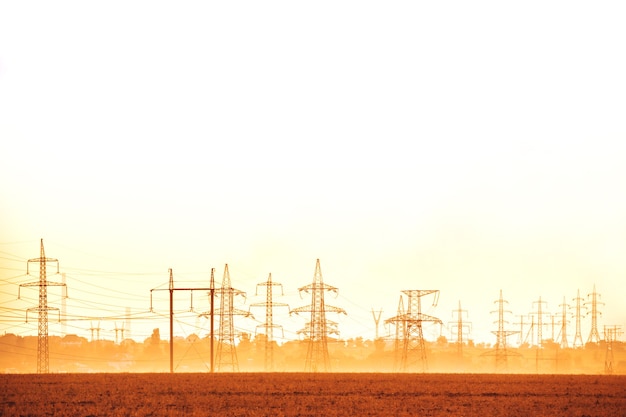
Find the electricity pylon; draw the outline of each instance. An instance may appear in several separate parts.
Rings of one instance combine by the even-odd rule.
[[[613,369],[614,356],[613,351],[614,347],[613,345],[616,340],[621,333],[621,328],[616,325],[612,326],[608,326],[604,325],[604,337],[606,345],[605,364],[604,370],[606,374],[613,374],[614,368]]]
[[[598,329],[598,315],[602,315],[598,310],[598,304],[605,304],[599,301],[600,295],[596,292],[596,288],[594,284],[592,293],[588,294],[588,298],[591,300],[587,302],[584,305],[591,304],[591,328],[587,343],[594,342],[599,343],[601,338],[600,337]]]
[[[533,302],[533,306],[536,305],[538,311],[530,313],[533,318],[536,314],[537,320],[537,342],[535,352],[535,356],[536,372],[540,371],[539,370],[539,361],[544,359],[543,356],[543,315],[550,315],[550,313],[543,311],[543,307],[544,303],[547,307],[547,302],[541,300],[541,297],[539,297],[538,301]]]
[[[427,295],[434,294],[433,307],[437,305],[439,294],[439,290],[404,290],[401,292],[408,297],[408,309],[406,313],[387,319],[385,323],[396,323],[400,322],[404,329],[400,367],[400,372],[409,372],[417,368],[421,368],[421,372],[426,372],[427,368],[426,348],[423,333],[423,322],[430,322],[442,325],[442,321],[435,317],[421,313],[421,298]]]
[[[257,284],[257,293],[254,295],[258,295],[258,286],[266,287],[266,301],[263,303],[254,303],[249,306],[251,307],[264,307],[265,309],[266,318],[265,323],[257,326],[257,329],[262,327],[265,331],[264,351],[265,355],[264,367],[266,372],[270,372],[274,370],[274,329],[283,329],[282,325],[275,325],[273,321],[273,307],[285,307],[289,308],[288,304],[284,303],[277,303],[273,302],[273,287],[280,287],[281,291],[281,295],[284,295],[282,284],[273,282],[271,273],[270,273],[266,282],[264,282]]]
[[[538,301],[534,301],[532,304],[537,306],[536,312],[531,312],[530,315],[537,317],[537,348],[543,348],[543,318],[545,314],[549,315],[548,312],[543,311],[543,307],[544,303],[547,307],[547,302],[541,300],[541,297],[539,297]]]
[[[44,249],[43,238],[40,241],[40,257],[27,260],[27,275],[29,275],[29,267],[30,263],[39,263],[39,281],[21,284],[18,289],[18,300],[20,297],[20,289],[23,287],[39,287],[39,302],[38,307],[26,309],[26,322],[28,322],[28,312],[33,311],[38,311],[38,337],[37,360],[37,373],[45,374],[49,372],[49,351],[48,328],[48,311],[60,309],[48,306],[47,297],[47,288],[50,286],[61,286],[63,294],[62,297],[67,299],[67,287],[65,283],[51,282],[47,280],[47,263],[56,263],[57,267],[57,275],[59,272],[59,267],[58,260],[53,258],[46,258]],[[60,311],[59,313],[59,322],[60,320]]]
[[[375,339],[376,341],[379,337],[379,325],[381,317],[382,311],[382,309],[375,311],[372,307],[372,314],[375,324]]]
[[[457,355],[460,360],[463,356],[463,346],[464,342],[463,335],[468,334],[471,330],[471,323],[463,321],[463,312],[467,318],[468,314],[467,310],[461,309],[461,302],[459,299],[458,305],[458,309],[452,312],[453,316],[456,312],[457,318],[456,322],[450,322],[451,326],[451,333],[454,337],[454,329],[456,329],[456,333],[457,339],[456,343],[457,345]]]
[[[228,267],[228,263],[225,266],[221,288],[215,290],[216,295],[220,297],[220,306],[218,314],[220,315],[220,323],[218,333],[218,343],[216,356],[217,368],[218,371],[225,371],[238,372],[239,368],[235,343],[235,335],[233,315],[241,315],[247,317],[252,316],[249,311],[240,310],[234,308],[234,297],[239,296],[246,297],[245,292],[232,288]]]
[[[581,324],[581,310],[584,306],[582,302],[584,299],[580,297],[580,290],[578,289],[577,293],[577,297],[572,300],[576,302],[575,307],[575,334],[573,342],[573,348],[581,348],[584,344],[582,339]]]
[[[400,371],[401,367],[402,359],[402,347],[404,342],[406,331],[406,322],[401,320],[396,320],[392,319],[385,320],[385,324],[395,324],[394,356],[394,371]],[[401,295],[398,302],[397,313],[396,317],[402,317],[406,313],[404,305],[404,299],[402,295]]]
[[[131,318],[130,320],[131,313],[131,309],[130,307],[126,307],[125,312],[125,325],[123,326],[125,330],[127,339],[128,338],[132,338],[131,329]],[[122,336],[122,340],[124,338],[123,334]]]
[[[319,259],[316,259],[316,266],[312,284],[299,288],[299,292],[302,297],[302,292],[311,293],[311,305],[300,307],[290,310],[290,314],[307,312],[311,313],[310,320],[300,332],[308,337],[308,346],[305,364],[305,372],[327,372],[331,370],[331,367],[328,350],[328,334],[338,334],[337,323],[331,321],[326,319],[326,312],[330,312],[347,314],[344,309],[324,304],[324,294],[328,291],[337,294],[338,288],[323,283],[321,268]]]
[[[505,323],[509,323],[504,320],[504,313],[511,313],[510,311],[504,309],[504,304],[509,302],[504,300],[502,294],[502,290],[500,290],[500,298],[493,303],[498,303],[498,319],[496,323],[498,324],[498,331],[491,331],[497,337],[495,349],[482,354],[481,356],[495,356],[496,368],[496,372],[505,372],[508,368],[508,356],[520,356],[518,352],[514,353],[507,350],[507,337],[518,332],[516,331],[504,330]],[[496,312],[495,310],[490,313]]]
[[[90,326],[89,330],[91,331],[91,342],[94,342],[94,336],[94,332],[96,332],[96,338],[95,340],[98,341],[100,340],[100,329],[101,331],[100,325],[100,321],[98,321],[98,326],[96,327],[93,326],[93,322],[90,322]]]
[[[117,322],[114,323],[115,327],[114,329],[115,333],[115,343],[119,345],[118,332],[121,333],[121,339],[124,340],[124,325],[123,321],[121,327],[118,327]]]
[[[523,334],[524,332],[524,323],[525,325],[524,318],[526,316],[522,315],[518,315],[517,318],[518,316],[520,320],[518,323],[514,323],[520,325],[520,329],[519,333],[518,340],[520,346],[525,342]]]
[[[567,319],[567,312],[570,307],[566,302],[566,299],[564,295],[563,299],[563,303],[559,306],[563,308],[562,309],[560,323],[561,325],[559,335],[560,333],[560,349],[568,349],[567,330],[567,323],[569,322]]]

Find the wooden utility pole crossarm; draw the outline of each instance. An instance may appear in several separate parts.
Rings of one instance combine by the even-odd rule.
[[[169,346],[170,368],[170,373],[174,373],[173,362],[173,297],[174,291],[209,291],[209,295],[211,300],[211,308],[209,314],[211,322],[211,338],[210,342],[211,346],[211,364],[210,373],[214,372],[213,352],[214,334],[213,322],[214,314],[214,304],[213,300],[215,291],[213,276],[213,268],[211,271],[211,287],[177,288],[174,287],[173,272],[171,268],[169,270],[169,287],[166,289],[150,289],[150,312],[154,311],[153,308],[152,295],[153,291],[169,291],[169,308],[170,312],[169,317],[170,337]]]

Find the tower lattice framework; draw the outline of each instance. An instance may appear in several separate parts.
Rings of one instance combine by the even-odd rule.
[[[509,303],[503,299],[502,291],[501,289],[499,299],[494,302],[498,304],[498,320],[494,323],[497,323],[498,327],[497,331],[492,331],[492,333],[496,335],[496,344],[494,349],[483,354],[486,356],[495,356],[495,366],[497,372],[505,372],[508,368],[508,356],[520,356],[516,353],[513,353],[507,349],[507,337],[516,333],[516,331],[505,330],[505,325],[507,322],[504,318],[504,313],[512,313],[508,310],[505,310],[504,305]],[[497,311],[492,311],[493,313]]]
[[[424,373],[427,368],[426,348],[423,333],[423,322],[430,322],[442,325],[442,321],[435,317],[422,313],[421,301],[424,296],[434,294],[433,306],[437,305],[439,290],[405,290],[401,292],[406,295],[408,299],[408,308],[406,313],[387,319],[385,323],[400,323],[404,330],[400,360],[399,371],[404,372],[409,372],[419,370]]]
[[[566,299],[564,295],[563,299],[563,303],[559,306],[562,308],[560,323],[560,349],[568,349],[567,328],[568,321],[567,318],[567,313],[570,306],[566,303]]]
[[[606,346],[605,359],[605,365],[604,370],[606,374],[613,374],[614,370],[614,342],[616,342],[618,338],[621,334],[621,327],[616,325],[612,326],[608,326],[604,325],[604,338]]]
[[[596,292],[596,288],[595,284],[594,284],[592,293],[588,294],[589,301],[584,304],[586,305],[591,304],[591,328],[587,343],[593,342],[594,343],[599,343],[601,339],[598,328],[598,316],[602,314],[598,309],[598,305],[602,305],[605,304],[599,301],[600,295]]]
[[[577,297],[572,300],[575,301],[575,334],[573,342],[573,348],[580,348],[584,345],[582,337],[581,324],[581,310],[584,306],[583,303],[584,299],[580,297],[580,290],[577,291]]]
[[[263,303],[255,303],[250,305],[250,307],[265,307],[265,323],[263,324],[257,325],[257,328],[263,328],[265,332],[264,351],[264,363],[265,371],[274,371],[274,329],[282,329],[282,326],[274,324],[273,317],[273,307],[285,307],[289,308],[288,304],[284,303],[277,303],[273,301],[273,296],[274,288],[280,287],[282,295],[282,284],[278,283],[272,281],[272,274],[270,273],[266,282],[264,282],[257,284],[257,292],[259,287],[266,287],[266,301]]]
[[[39,281],[22,284],[19,287],[39,287],[39,302],[38,307],[30,308],[26,310],[26,320],[28,323],[28,313],[32,311],[37,311],[38,315],[38,336],[37,359],[37,374],[44,374],[49,373],[49,367],[48,312],[52,310],[60,311],[58,308],[48,306],[47,289],[50,286],[59,286],[63,287],[63,298],[67,298],[67,288],[65,283],[51,282],[47,280],[47,263],[56,263],[57,267],[56,273],[59,274],[59,264],[57,259],[46,257],[44,248],[43,239],[40,239],[40,257],[27,260],[27,275],[29,275],[29,267],[31,263],[39,263]],[[60,320],[60,312],[59,314],[59,322]],[[18,292],[18,298],[20,297]]]
[[[464,335],[469,333],[471,329],[471,323],[463,321],[463,316],[464,312],[467,318],[468,313],[467,310],[463,310],[461,307],[461,302],[459,299],[458,305],[458,309],[453,311],[452,313],[457,315],[457,320],[454,322],[449,322],[452,326],[452,333],[456,332],[457,340],[456,339],[457,349],[457,358],[462,359],[463,355]]]
[[[236,315],[242,315],[247,317],[251,315],[248,311],[241,310],[234,308],[234,300],[235,296],[241,296],[245,298],[246,294],[242,291],[232,288],[228,265],[226,263],[222,281],[221,288],[215,289],[215,295],[220,298],[220,307],[216,314],[220,315],[218,334],[218,341],[216,353],[216,367],[218,372],[238,372],[239,368],[235,342],[236,336],[233,317]]]
[[[387,319],[384,324],[395,324],[394,355],[394,371],[400,371],[401,367],[402,357],[402,349],[404,341],[406,330],[406,322],[399,320]],[[404,297],[401,295],[399,298],[396,317],[402,317],[406,312],[404,304]]]
[[[312,284],[299,288],[300,295],[303,292],[311,294],[311,304],[306,306],[295,308],[289,313],[297,313],[310,312],[310,320],[299,333],[303,334],[308,337],[308,343],[307,354],[305,362],[305,372],[327,372],[331,370],[331,366],[328,349],[328,334],[338,334],[337,323],[326,319],[326,312],[330,312],[347,314],[344,309],[325,304],[324,296],[325,292],[332,292],[337,294],[338,288],[324,284],[319,259],[316,259],[316,266]]]

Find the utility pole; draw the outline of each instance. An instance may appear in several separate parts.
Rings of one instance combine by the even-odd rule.
[[[580,290],[578,289],[577,293],[577,297],[572,300],[576,302],[575,309],[575,335],[573,343],[573,348],[581,348],[585,344],[583,344],[581,328],[581,309],[584,305],[583,304],[584,299],[580,297]]]
[[[150,311],[153,312],[153,299],[152,295],[153,291],[169,291],[169,328],[170,332],[169,351],[169,368],[170,373],[174,373],[173,359],[174,355],[174,342],[173,329],[174,307],[173,297],[174,291],[209,291],[212,296],[214,292],[214,288],[174,288],[174,281],[172,268],[168,269],[169,275],[169,284],[168,289],[150,289]],[[211,334],[211,344],[213,339],[213,334]]]
[[[59,272],[59,267],[58,260],[53,258],[46,258],[45,253],[43,239],[40,239],[40,257],[27,260],[27,275],[30,275],[28,266],[32,263],[39,263],[39,281],[21,284],[18,289],[18,300],[20,297],[20,291],[22,287],[39,287],[39,305],[35,308],[28,308],[26,311],[26,322],[28,322],[28,313],[32,311],[37,311],[38,315],[38,337],[37,360],[37,374],[45,374],[49,373],[49,351],[48,328],[48,311],[60,309],[48,306],[47,295],[47,288],[50,286],[59,286],[63,287],[63,293],[62,297],[67,298],[67,286],[63,283],[51,282],[47,280],[47,263],[56,263],[57,267],[57,275]],[[60,320],[60,311],[59,313],[59,322]]]
[[[294,313],[311,312],[310,320],[300,332],[308,336],[308,343],[307,354],[305,362],[305,372],[327,372],[331,370],[330,360],[328,350],[328,334],[333,333],[338,335],[337,323],[331,321],[326,319],[326,312],[330,312],[347,314],[345,310],[343,309],[325,304],[324,297],[325,292],[329,291],[337,294],[338,288],[324,284],[319,259],[316,259],[316,266],[312,284],[307,285],[298,289],[301,297],[303,292],[311,294],[311,305],[300,307],[290,310],[290,314]]]
[[[504,319],[504,313],[512,313],[509,311],[504,309],[504,305],[509,303],[505,299],[504,301],[502,294],[502,290],[500,290],[500,298],[494,302],[498,304],[498,310],[490,313],[498,312],[498,320],[494,323],[498,323],[498,331],[491,331],[497,337],[496,348],[481,355],[482,356],[495,356],[496,366],[496,372],[505,372],[508,368],[508,356],[520,356],[519,353],[514,353],[507,350],[507,337],[513,334],[517,333],[517,331],[510,331],[503,329],[506,322]]]
[[[211,267],[210,280],[210,290],[208,293],[210,304],[210,311],[200,314],[199,317],[209,318],[210,322],[210,373],[214,373],[215,369],[214,362],[215,362],[214,347],[215,338],[214,337],[214,333],[215,297],[215,280],[214,275],[215,269]]]
[[[427,295],[434,294],[433,307],[437,305],[439,294],[439,290],[404,290],[401,292],[408,297],[408,309],[407,313],[387,319],[385,323],[394,323],[401,322],[405,332],[404,336],[401,361],[400,370],[404,372],[409,372],[417,366],[417,364],[421,364],[421,371],[425,373],[427,368],[426,355],[426,348],[423,333],[423,322],[430,322],[442,325],[441,319],[421,313],[421,298]]]
[[[594,284],[592,293],[588,294],[588,298],[591,300],[587,302],[584,305],[591,304],[591,330],[588,338],[587,343],[592,343],[590,342],[599,343],[600,341],[600,337],[598,329],[598,315],[602,315],[598,310],[598,304],[604,305],[604,303],[598,301],[601,295],[597,293],[595,284]]]
[[[264,307],[265,309],[266,317],[265,324],[257,325],[257,329],[260,327],[265,329],[265,339],[264,346],[265,360],[264,365],[266,373],[274,370],[274,341],[273,332],[276,327],[282,330],[282,326],[273,324],[273,307],[285,307],[289,308],[288,304],[284,303],[273,303],[273,287],[280,287],[281,291],[281,295],[284,295],[282,284],[273,282],[271,273],[270,273],[266,282],[264,282],[257,284],[257,293],[254,295],[258,295],[258,286],[266,287],[266,301],[263,303],[255,303],[250,305],[250,307]]]

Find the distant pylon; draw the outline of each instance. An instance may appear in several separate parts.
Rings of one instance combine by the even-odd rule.
[[[461,302],[459,299],[458,305],[458,309],[452,312],[453,316],[456,312],[457,318],[456,322],[451,322],[452,326],[451,329],[452,335],[454,335],[454,331],[452,330],[456,329],[456,333],[457,339],[456,343],[457,345],[457,356],[461,359],[463,356],[464,333],[469,333],[471,330],[471,323],[463,322],[463,314],[468,315],[467,310],[461,309]]]
[[[616,325],[612,326],[608,326],[604,325],[604,338],[606,345],[605,364],[605,368],[604,370],[606,374],[613,374],[614,370],[613,361],[614,363],[614,355],[613,351],[614,347],[613,345],[616,340],[621,333],[620,327]]]
[[[236,315],[250,316],[251,314],[247,311],[240,310],[234,308],[234,296],[245,296],[245,292],[232,288],[228,267],[226,263],[221,288],[215,290],[216,295],[220,297],[220,306],[218,314],[220,315],[220,323],[218,333],[218,338],[219,342],[217,348],[216,357],[217,371],[225,371],[238,372],[239,368],[235,343],[235,334],[233,316]]]
[[[564,295],[563,300],[563,304],[561,304],[562,310],[560,324],[561,324],[560,331],[560,345],[561,349],[568,349],[567,330],[567,324],[568,322],[567,317],[567,313],[570,306],[566,303],[566,299]]]
[[[273,282],[272,279],[272,274],[270,273],[266,282],[264,282],[257,284],[257,292],[259,286],[266,286],[266,301],[263,303],[254,303],[249,306],[252,307],[265,307],[266,318],[265,323],[257,326],[257,328],[264,328],[265,332],[265,338],[264,347],[265,359],[264,363],[265,371],[270,372],[274,370],[274,345],[275,343],[273,334],[275,328],[283,330],[281,325],[275,325],[273,321],[273,307],[285,307],[289,308],[288,304],[284,303],[277,303],[273,302],[273,287],[281,287],[281,295],[283,295],[282,284]]]
[[[496,372],[505,372],[508,368],[508,356],[519,356],[519,354],[511,352],[507,350],[507,337],[518,332],[516,331],[504,330],[504,324],[507,323],[504,319],[504,312],[511,313],[510,311],[504,309],[504,304],[509,302],[503,299],[502,290],[500,290],[500,298],[494,302],[498,304],[497,314],[498,312],[498,330],[492,332],[497,338],[495,349],[484,354],[486,356],[495,356],[496,366]],[[496,311],[492,311],[493,314]]]
[[[94,332],[96,332],[96,338],[95,340],[98,341],[100,340],[100,329],[101,331],[100,325],[100,321],[98,321],[98,326],[96,327],[93,326],[93,322],[90,322],[90,326],[89,330],[91,331],[91,342],[94,342],[94,336]]]
[[[543,305],[548,303],[541,300],[540,296],[538,300],[532,303],[537,306],[537,311],[531,313],[532,316],[536,315],[537,319],[537,342],[535,352],[535,359],[536,371],[539,372],[539,361],[544,359],[543,356],[543,317],[545,315],[551,315],[543,310]]]
[[[18,300],[20,297],[20,291],[21,287],[39,287],[39,305],[35,308],[30,308],[26,310],[26,321],[28,321],[28,312],[33,311],[38,311],[38,337],[37,360],[37,373],[49,374],[49,351],[48,328],[48,311],[53,310],[58,310],[60,309],[48,306],[47,297],[47,288],[50,286],[63,286],[63,297],[67,298],[67,288],[65,283],[60,283],[47,281],[47,263],[56,263],[57,267],[57,275],[59,271],[58,259],[46,258],[44,249],[43,238],[40,241],[40,257],[27,260],[27,275],[29,275],[29,265],[34,262],[39,263],[39,282],[32,282],[20,285],[18,291]],[[59,322],[60,320],[60,312],[59,314]]]
[[[583,306],[582,302],[584,299],[580,297],[580,290],[578,289],[577,293],[577,297],[572,300],[576,302],[575,307],[575,334],[573,342],[573,348],[581,348],[584,344],[582,339],[581,324],[581,309]]]
[[[400,371],[402,362],[402,351],[403,343],[405,338],[406,330],[406,321],[390,319],[385,321],[386,324],[395,324],[394,356],[394,371]],[[405,315],[404,299],[402,295],[401,295],[398,302],[397,313],[396,317],[401,317]]]
[[[115,335],[115,343],[118,344],[119,344],[118,333],[121,333],[121,340],[124,340],[124,323],[122,323],[121,327],[118,327],[117,322],[115,322],[115,329],[114,327]]]
[[[62,297],[61,303],[61,307],[60,316],[63,318],[61,322],[61,333],[65,336],[67,333],[67,301],[67,297]],[[66,275],[67,274],[63,273],[61,274],[62,278],[62,285],[65,289],[66,287]]]
[[[541,297],[539,297],[538,301],[534,301],[532,304],[537,306],[536,312],[529,313],[532,315],[536,315],[537,319],[537,347],[539,348],[543,347],[543,316],[550,313],[543,311],[543,304],[547,305],[547,302],[541,300]]]
[[[415,371],[419,368],[423,372],[427,371],[426,349],[423,334],[423,322],[432,322],[442,325],[441,319],[421,313],[421,298],[430,294],[434,294],[433,306],[437,305],[439,290],[404,290],[401,292],[408,296],[408,311],[404,314],[396,316],[386,320],[386,323],[396,323],[401,322],[404,327],[404,337],[402,343],[402,352],[400,364],[400,372],[407,372]]]
[[[330,291],[336,294],[338,290],[337,288],[323,283],[321,268],[319,259],[316,259],[316,266],[312,284],[299,288],[300,295],[303,292],[311,294],[311,304],[291,310],[289,314],[294,313],[310,312],[311,314],[309,322],[305,324],[305,328],[300,332],[308,336],[308,346],[305,364],[305,372],[327,372],[331,370],[331,367],[328,350],[328,334],[338,334],[338,330],[335,323],[326,319],[326,312],[330,312],[347,314],[345,310],[334,306],[326,305],[324,299],[324,292]]]
[[[123,326],[125,330],[127,339],[128,338],[132,338],[131,329],[131,317],[130,319],[131,313],[131,309],[130,307],[126,307],[125,312],[126,312],[125,317],[125,325]],[[122,336],[122,340],[124,338],[123,334]]]
[[[379,337],[379,325],[381,317],[382,311],[382,309],[375,311],[372,307],[372,314],[375,324],[375,339],[376,341]]]
[[[591,304],[591,328],[587,343],[593,342],[595,343],[599,343],[601,338],[600,337],[598,329],[598,315],[602,315],[598,310],[598,304],[605,304],[597,300],[601,296],[596,291],[596,286],[594,284],[592,293],[588,294],[588,299],[589,297],[592,299],[584,304]]]
[[[522,315],[518,315],[518,316],[520,319],[521,320],[517,323],[514,324],[520,324],[520,329],[519,333],[518,338],[519,345],[521,345],[525,342],[523,334],[524,332],[524,323],[525,325],[524,318],[526,316]]]

